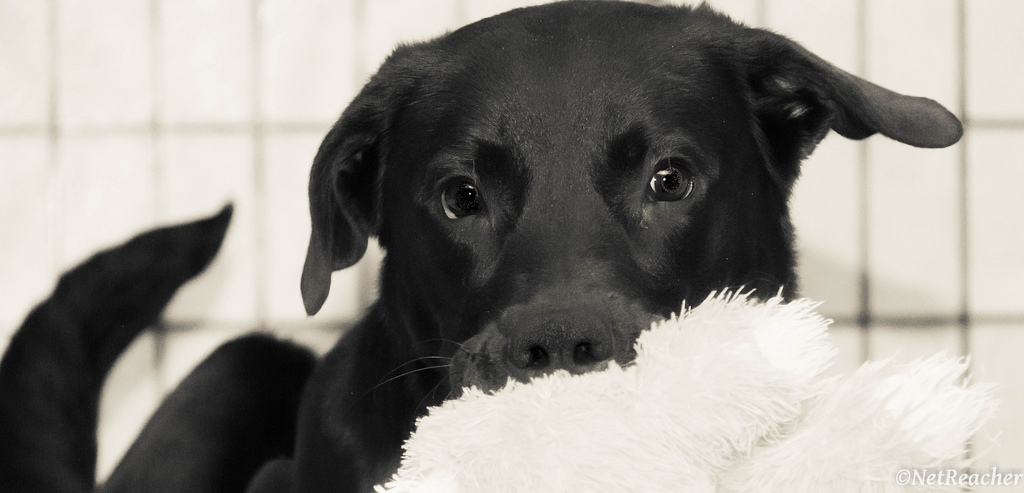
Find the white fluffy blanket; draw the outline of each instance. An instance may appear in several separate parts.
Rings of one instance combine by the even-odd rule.
[[[718,294],[643,333],[636,342],[637,361],[626,368],[613,364],[605,371],[574,376],[561,372],[526,383],[511,382],[493,395],[470,389],[459,399],[431,409],[408,442],[401,469],[377,491],[392,492],[827,492],[960,491],[951,485],[903,486],[896,473],[903,468],[940,470],[965,467],[965,444],[995,410],[991,386],[968,383],[965,362],[940,355],[903,365],[885,361],[867,363],[850,376],[834,377],[826,375],[835,351],[827,338],[827,322],[815,312],[816,304],[806,300],[757,302],[744,295]]]

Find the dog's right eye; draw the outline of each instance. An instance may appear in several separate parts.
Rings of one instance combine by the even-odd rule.
[[[457,219],[475,214],[480,211],[481,205],[481,200],[479,192],[473,184],[465,181],[458,181],[448,184],[444,189],[441,196],[441,203],[446,216],[451,219]]]
[[[649,193],[654,200],[661,201],[676,201],[688,197],[692,192],[695,186],[693,178],[685,166],[675,163],[669,158],[659,163],[659,169],[652,178],[649,184]]]

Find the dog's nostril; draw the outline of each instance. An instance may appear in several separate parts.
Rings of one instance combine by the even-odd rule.
[[[548,363],[548,354],[546,350],[539,345],[534,345],[529,348],[529,362],[528,366],[538,368],[546,367]]]
[[[598,359],[594,352],[594,349],[592,344],[588,342],[581,342],[575,346],[573,353],[573,361],[577,364],[590,364],[598,361]]]

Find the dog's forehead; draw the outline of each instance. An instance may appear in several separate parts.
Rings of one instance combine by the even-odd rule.
[[[619,112],[642,102],[645,91],[670,90],[674,88],[708,88],[713,72],[708,70],[710,42],[699,31],[657,17],[631,16],[624,20],[617,16],[618,10],[605,8],[573,9],[575,1],[515,11],[470,25],[442,39],[441,45],[447,58],[453,61],[448,83],[457,86],[459,91],[481,98],[498,97],[506,107],[528,104],[535,108],[546,103],[549,114],[570,115],[573,104],[603,102],[623,106]],[[603,3],[578,2],[583,6],[606,7]],[[673,27],[673,32],[665,32],[666,25]],[[626,4],[631,7],[647,7],[642,5]]]
[[[622,20],[623,9],[585,2],[572,2],[534,9],[525,9],[470,25],[439,40],[433,47],[441,52],[445,68],[428,70],[417,103],[436,98],[438,104],[422,104],[417,108],[433,115],[417,118],[426,124],[447,129],[435,142],[454,141],[460,146],[469,141],[488,142],[510,145],[532,160],[565,162],[564,153],[576,152],[581,162],[589,158],[581,154],[598,152],[621,135],[655,132],[669,133],[689,125],[694,133],[715,133],[703,119],[708,114],[724,112],[715,107],[727,102],[728,80],[703,32],[708,26],[693,30],[650,14],[649,6],[629,4],[645,15],[634,15]],[[671,34],[664,31],[669,24],[677,30]],[[707,141],[696,135],[690,140]]]

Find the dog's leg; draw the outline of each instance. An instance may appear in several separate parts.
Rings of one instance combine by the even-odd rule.
[[[229,206],[214,217],[192,223],[147,232],[118,247],[97,254],[61,277],[53,294],[32,311],[12,339],[0,367],[0,492],[81,492],[93,490],[96,450],[96,427],[99,397],[104,378],[120,353],[144,328],[153,323],[177,289],[207,266],[219,248],[232,214]]]
[[[303,385],[317,361],[309,350],[262,335],[251,335],[230,342],[219,348],[193,371],[164,402],[151,419],[101,490],[113,492],[166,492],[215,493],[244,491],[257,469],[268,460],[291,455],[294,444],[296,414]]]

